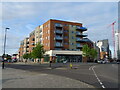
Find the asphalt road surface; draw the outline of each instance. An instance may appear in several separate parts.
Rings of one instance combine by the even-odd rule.
[[[38,64],[34,65],[30,64],[32,65],[23,64],[25,65],[21,64],[6,64],[6,68],[8,67],[18,69],[27,70],[31,72],[37,72],[49,74],[56,75],[64,77],[66,77],[80,81],[81,81],[90,85],[94,86],[96,88],[118,88],[118,64],[93,64],[95,63],[91,64],[87,63],[83,64],[77,64],[73,63],[73,67],[72,70],[69,66],[69,62],[68,64],[52,64],[52,66],[50,69],[49,64]]]

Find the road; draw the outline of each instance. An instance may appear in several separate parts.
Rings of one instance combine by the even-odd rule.
[[[21,64],[7,64],[6,67],[18,69],[24,70],[32,72],[42,73],[54,75],[60,76],[64,77],[69,78],[80,81],[93,86],[96,88],[118,88],[118,64],[93,64],[95,63],[91,64],[87,63],[83,64],[82,63],[78,64],[73,63],[73,69],[70,69],[69,64],[52,64],[52,69],[50,68],[48,64],[43,64],[39,65],[41,64],[32,65],[31,63],[31,65],[23,64],[25,65]]]

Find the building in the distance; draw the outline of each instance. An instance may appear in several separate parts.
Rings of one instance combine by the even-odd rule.
[[[120,61],[120,33],[116,31],[115,34],[115,51],[116,59],[119,59]]]
[[[94,49],[98,50],[97,51],[97,56],[95,60],[98,60],[96,61],[100,60],[100,48],[98,47],[96,42],[94,42]]]
[[[87,28],[83,27],[82,23],[73,22],[65,21],[51,19],[49,20],[43,24],[35,28],[35,30],[30,33],[29,38],[29,53],[32,52],[33,49],[38,42],[39,42],[43,45],[46,52],[45,55],[51,56],[50,57],[50,61],[51,59],[54,63],[55,61],[55,60],[59,62],[59,61],[64,59],[68,61],[68,62],[73,61],[81,62],[82,60],[82,48],[84,44],[88,44],[91,47],[93,47],[93,44],[90,43],[92,43],[87,37],[86,39],[87,35],[85,32],[87,32]],[[20,47],[19,53],[22,53],[22,48],[21,50],[22,44]]]
[[[111,56],[109,52],[110,52],[109,48],[109,44],[108,39],[103,39],[105,40],[101,40],[97,41],[97,46],[99,47],[100,51],[100,59],[110,58],[110,56]]]

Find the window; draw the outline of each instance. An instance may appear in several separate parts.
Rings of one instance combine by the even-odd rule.
[[[71,32],[74,33],[74,31]]]
[[[71,45],[74,45],[74,43],[71,43]]]
[[[68,43],[66,42],[63,44],[68,45]]]
[[[68,24],[64,24],[64,26],[68,26]]]
[[[48,27],[48,25],[45,26]]]
[[[35,41],[35,38],[33,38],[32,41]]]
[[[49,22],[48,27],[50,27],[50,23]]]
[[[48,37],[48,41],[50,39],[49,35]]]
[[[34,43],[30,43],[34,46],[36,44]]]
[[[73,35],[72,38],[73,39],[74,39]]]
[[[50,32],[50,30],[48,30],[48,35]]]
[[[69,38],[67,37],[69,36],[64,36],[65,39]]]
[[[64,30],[64,32],[68,32],[68,30]]]

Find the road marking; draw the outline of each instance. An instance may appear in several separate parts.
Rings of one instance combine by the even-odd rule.
[[[94,66],[92,67],[90,67],[89,70],[92,68],[94,74],[98,81],[102,87],[102,88],[106,88],[105,87],[98,77],[94,69],[96,67]]]
[[[90,66],[92,67],[89,67],[89,70],[91,70],[91,68],[94,66]]]

